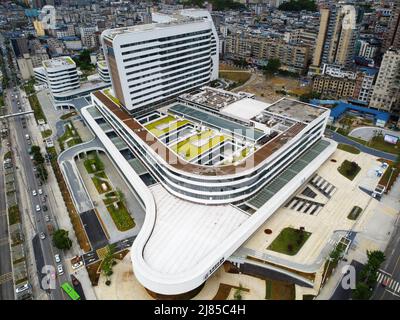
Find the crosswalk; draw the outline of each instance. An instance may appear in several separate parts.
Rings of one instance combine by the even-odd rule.
[[[390,275],[380,272],[378,272],[378,276],[377,280],[378,284],[382,284],[385,285],[386,288],[394,292],[395,293],[400,293],[400,283],[392,278]]]

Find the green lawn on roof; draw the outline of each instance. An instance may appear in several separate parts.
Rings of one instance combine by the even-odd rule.
[[[173,150],[180,155],[184,157],[188,161],[196,157],[213,148],[227,139],[225,136],[217,136],[211,137],[213,133],[211,130],[207,130],[207,131],[199,133],[184,140],[172,146],[172,150]],[[207,142],[199,146],[195,144],[202,140],[207,140]]]
[[[170,115],[166,117],[155,121],[145,126],[151,133],[157,137],[159,137],[173,130],[175,130],[189,123],[189,121],[187,120],[180,120],[176,121],[174,117]]]
[[[274,240],[267,249],[277,252],[289,255],[296,255],[301,248],[307,240],[312,234],[303,230],[291,228],[292,227],[288,227],[283,229],[280,233]]]

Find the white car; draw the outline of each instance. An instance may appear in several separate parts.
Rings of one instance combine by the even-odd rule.
[[[72,265],[72,267],[74,270],[77,269],[83,265],[83,261],[80,261]]]
[[[63,267],[60,263],[57,267],[58,274],[60,275],[64,274],[64,272]]]
[[[36,205],[36,211],[39,212],[41,210],[40,205]]]
[[[57,254],[54,256],[56,263],[60,263],[61,261],[60,256],[61,255]]]
[[[29,289],[30,287],[31,286],[27,283],[23,285],[17,288],[16,287],[16,291],[15,289],[16,293],[20,293],[24,291]]]
[[[42,231],[40,234],[40,239],[43,240],[47,237],[46,236]]]
[[[50,221],[50,219],[49,215],[46,215],[45,217],[45,221],[48,222]]]
[[[39,196],[40,195],[44,194],[43,193],[42,189],[38,189]]]
[[[37,194],[36,190],[33,190],[32,193],[33,196],[36,196]]]

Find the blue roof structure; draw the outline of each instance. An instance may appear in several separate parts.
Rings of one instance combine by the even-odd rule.
[[[330,117],[332,117],[334,121],[338,119],[344,113],[348,111],[356,111],[360,113],[374,116],[375,122],[379,121],[383,121],[386,123],[390,117],[390,113],[356,105],[342,101],[332,100],[320,100],[314,99],[310,101],[311,104],[322,105],[337,105],[330,110]]]

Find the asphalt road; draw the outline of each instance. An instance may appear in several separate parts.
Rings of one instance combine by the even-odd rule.
[[[349,300],[351,299],[352,289],[344,289],[341,284],[340,280],[337,287],[335,291],[331,297],[330,300]],[[356,277],[362,269],[363,265],[357,261],[353,260],[350,265],[354,267],[355,269]],[[349,273],[347,273],[343,275],[341,279],[348,274]]]
[[[398,218],[395,224],[391,239],[385,251],[385,255],[386,259],[381,268],[385,274],[391,275],[389,277],[395,281],[400,282],[400,219]],[[382,286],[381,284],[377,284],[372,299],[377,300],[400,300],[400,295],[398,291],[395,292],[393,288],[387,287]]]
[[[87,235],[91,244],[92,249],[96,250],[105,246],[108,244],[108,240],[100,223],[94,210],[90,210],[80,214],[81,219]]]
[[[54,256],[57,252],[63,258],[62,252],[52,246],[51,237],[48,232],[47,224],[44,219],[44,215],[49,215],[51,224],[55,225],[55,219],[53,213],[53,202],[49,196],[51,192],[50,188],[45,183],[39,187],[39,179],[35,177],[35,173],[33,170],[33,164],[28,151],[29,145],[25,135],[28,134],[32,137],[29,127],[29,121],[32,125],[35,121],[32,115],[26,117],[26,127],[24,128],[22,120],[18,117],[10,120],[10,134],[13,135],[16,143],[13,147],[14,154],[20,161],[25,170],[25,181],[21,181],[22,183],[21,188],[27,190],[30,196],[31,208],[34,210],[38,204],[42,209],[38,212],[30,212],[31,218],[33,222],[33,226],[37,234],[44,232],[47,237],[39,242],[40,244],[45,264],[54,266],[54,268],[57,268],[54,261]],[[8,102],[11,106],[12,113],[18,112],[20,107],[24,111],[23,103],[19,91],[15,91],[7,90]],[[67,275],[56,278],[56,289],[51,291],[50,298],[57,300],[64,299],[65,295],[60,287],[60,282],[68,281]],[[42,197],[48,195],[46,203],[49,211],[43,212],[43,204]],[[32,191],[40,189],[40,187],[43,191],[43,196],[33,196]],[[46,170],[52,170],[48,166]],[[32,144],[36,144],[33,140]],[[19,194],[19,199],[22,197]]]
[[[115,252],[119,252],[132,246],[134,239],[135,241],[136,236],[133,236],[115,243],[112,245],[115,245]],[[88,265],[94,263],[99,260],[96,250],[87,253],[81,256],[83,260],[85,265]]]
[[[384,152],[374,149],[367,147],[353,140],[327,129],[326,131],[328,132],[332,139],[338,142],[339,143],[343,143],[351,145],[368,154],[370,154],[379,158],[383,158],[394,161],[396,160],[397,156],[389,153]]]

